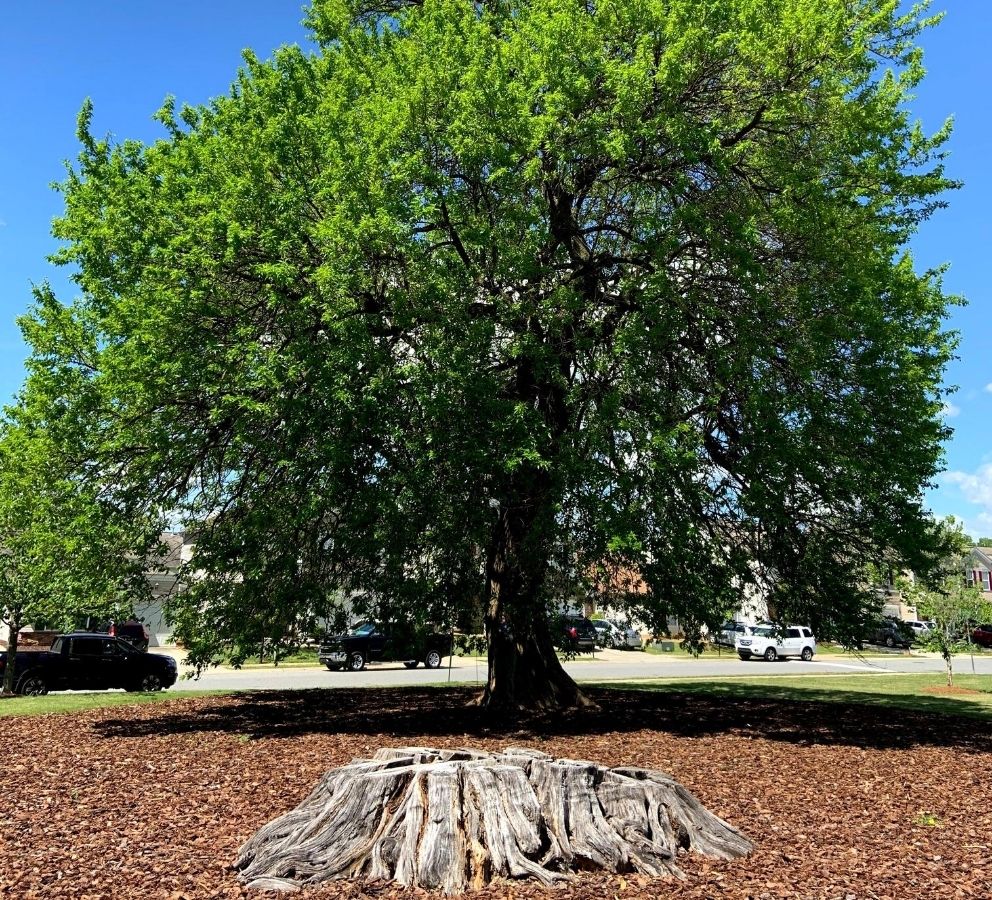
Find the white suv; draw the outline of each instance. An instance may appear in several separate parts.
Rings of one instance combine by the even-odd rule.
[[[748,629],[746,633],[736,635],[735,647],[741,659],[746,660],[756,657],[762,657],[767,661],[773,661],[780,657],[796,656],[805,661],[811,661],[816,651],[815,637],[809,627],[790,625],[783,629],[770,625],[758,625]]]

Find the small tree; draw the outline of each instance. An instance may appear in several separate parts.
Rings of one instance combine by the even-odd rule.
[[[920,644],[926,648],[940,653],[946,665],[948,687],[953,685],[953,655],[972,650],[971,631],[973,621],[992,619],[992,606],[975,586],[967,584],[961,575],[948,577],[938,589],[924,592],[917,601],[917,609],[936,624],[920,638]]]
[[[992,605],[975,585],[968,584],[965,577],[965,554],[970,541],[959,522],[951,516],[937,525],[947,553],[940,566],[927,583],[905,586],[904,593],[915,602],[919,616],[934,623],[933,627],[918,639],[922,647],[939,653],[945,662],[948,686],[953,686],[953,656],[972,650],[971,631],[973,622],[992,620]]]
[[[8,419],[0,425],[0,621],[9,628],[8,661],[12,661],[17,651],[20,628],[31,622],[40,620],[67,628],[83,613],[108,615],[128,607],[150,589],[143,575],[144,554],[134,551],[148,531],[127,526],[108,501],[60,473],[46,434]],[[9,694],[14,691],[15,667],[12,662],[4,668],[2,691]]]

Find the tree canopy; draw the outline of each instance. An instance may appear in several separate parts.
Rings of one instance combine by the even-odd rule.
[[[911,119],[906,102],[923,73],[916,37],[930,23],[924,6],[901,15],[894,0],[530,0],[389,2],[377,7],[318,0],[308,16],[320,52],[285,47],[264,63],[249,55],[229,94],[197,109],[168,102],[158,114],[167,136],[148,146],[93,137],[88,105],[80,116],[81,155],[65,181],[59,262],[75,267],[79,296],[67,305],[44,287],[23,327],[33,350],[27,394],[33,416],[124,516],[154,512],[195,533],[197,581],[171,608],[180,636],[201,663],[224,641],[255,641],[330,610],[343,589],[424,619],[448,618],[469,603],[481,604],[490,638],[489,704],[574,703],[577,693],[551,652],[546,607],[557,598],[583,595],[605,571],[638,572],[646,591],[626,600],[644,617],[676,616],[689,628],[720,619],[749,584],[771,592],[782,615],[842,622],[863,600],[862,563],[892,549],[911,566],[929,545],[920,494],[941,465],[941,373],[953,350],[939,272],[916,273],[905,244],[951,186],[940,163],[948,126],[930,137]]]
[[[31,624],[65,629],[78,626],[84,616],[117,617],[133,608],[134,603],[148,598],[149,585],[144,576],[145,560],[134,549],[157,540],[157,535],[146,530],[142,539],[135,530],[136,522],[120,520],[111,506],[100,501],[99,490],[53,464],[63,458],[44,433],[21,427],[8,420],[0,423],[0,619],[8,628],[8,649],[16,653],[20,627]],[[13,691],[14,665],[8,665],[4,671],[3,691]]]

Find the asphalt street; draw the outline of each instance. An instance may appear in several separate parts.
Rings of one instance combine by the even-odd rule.
[[[731,651],[719,656],[709,654],[698,659],[681,656],[665,656],[632,651],[601,651],[594,658],[582,657],[564,666],[575,681],[599,681],[653,678],[705,678],[733,676],[822,674],[826,673],[875,674],[944,672],[941,658],[897,653],[883,656],[821,656],[808,663],[790,659],[769,663],[762,661],[741,661]],[[409,670],[399,663],[370,664],[363,672],[331,672],[322,667],[254,667],[242,669],[217,668],[207,671],[198,679],[181,678],[172,691],[221,690],[282,690],[339,687],[387,686],[445,683],[483,683],[486,675],[486,661],[455,657],[450,668]],[[974,658],[976,674],[992,674],[992,656]],[[971,657],[961,656],[955,659],[955,671],[964,675],[972,672]]]

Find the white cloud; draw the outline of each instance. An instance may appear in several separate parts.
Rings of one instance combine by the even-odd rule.
[[[980,513],[975,517],[962,520],[964,532],[977,541],[979,538],[992,536],[992,512],[987,511]]]
[[[958,486],[965,499],[972,503],[989,507],[989,511],[992,512],[992,463],[985,463],[973,473],[969,473],[961,471],[949,471],[944,474],[943,479],[948,482]]]
[[[945,401],[941,412],[944,417],[951,418],[958,416],[961,411],[960,407],[948,401]]]
[[[936,508],[929,510],[937,520],[942,520],[949,514],[961,525],[965,533],[975,540],[981,537],[992,536],[992,511],[988,511],[969,516],[962,516],[960,509],[955,509],[953,513],[949,513],[944,510]]]
[[[992,383],[987,383],[984,389],[987,392],[992,393]]]

